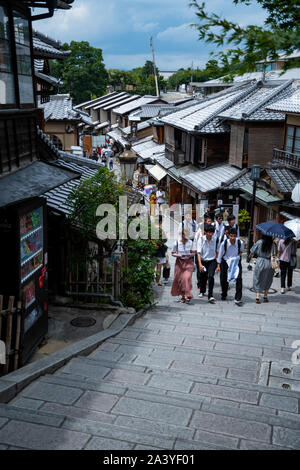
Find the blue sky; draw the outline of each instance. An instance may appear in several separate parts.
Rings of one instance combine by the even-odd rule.
[[[193,9],[189,8],[189,0],[75,0],[72,9],[68,11],[57,11],[53,18],[34,23],[34,28],[50,36],[63,42],[87,40],[93,47],[100,47],[103,51],[104,62],[107,68],[117,68],[127,70],[136,67],[143,66],[146,60],[151,60],[150,38],[152,34],[156,55],[156,62],[160,70],[176,70],[181,67],[187,68],[193,63],[194,67],[203,67],[210,57],[211,46],[197,40],[197,31],[188,26],[195,21],[196,17]],[[264,13],[262,9],[254,3],[251,7],[241,6],[235,6],[231,0],[210,0],[206,2],[209,6],[209,10],[222,15],[229,19],[237,22],[241,25],[263,23]]]

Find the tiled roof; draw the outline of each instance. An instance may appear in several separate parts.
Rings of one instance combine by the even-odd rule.
[[[74,107],[75,109],[79,108],[83,108],[87,109],[97,103],[101,100],[105,99],[109,96],[111,97],[117,95],[115,94],[119,94],[117,92],[113,92],[103,96],[87,101],[79,104]]]
[[[109,105],[110,104],[118,103],[120,100],[125,99],[132,96],[125,92],[121,92],[123,93],[117,93],[119,94],[113,96],[107,95],[104,96],[102,100],[98,103],[94,104],[95,105],[85,107],[85,109],[87,109],[91,108],[95,110],[102,108]]]
[[[277,120],[281,121],[285,119],[284,113],[268,113],[265,108],[275,101],[286,96],[290,96],[293,91],[292,85],[292,81],[285,81],[284,83],[279,85],[270,83],[260,86],[255,90],[243,99],[228,109],[218,115],[223,119],[238,120],[260,121],[273,120],[271,121]]]
[[[267,173],[275,184],[279,192],[283,194],[292,192],[298,180],[296,173],[289,169],[285,168],[267,168],[266,171]]]
[[[103,107],[104,111],[108,111],[113,109],[116,105],[120,105],[129,106],[133,104],[133,106],[135,102],[138,101],[139,95],[128,95],[130,96],[125,96],[121,99],[118,101],[114,103],[110,103]]]
[[[72,190],[78,186],[81,182],[93,176],[97,173],[98,169],[92,169],[86,166],[79,165],[75,163],[67,162],[63,159],[59,159],[56,164],[63,168],[75,171],[81,175],[80,179],[74,180],[59,186],[54,189],[43,194],[43,195],[47,200],[47,204],[49,207],[70,216],[71,210],[70,204],[68,202],[68,198]],[[100,163],[98,167],[102,166]]]
[[[156,157],[156,163],[158,164],[165,169],[169,170],[168,169],[173,167],[174,165],[174,163],[163,155],[161,156]]]
[[[134,110],[139,108],[144,105],[152,103],[160,99],[159,97],[149,96],[144,96],[139,99],[138,99],[132,103],[125,105],[120,106],[113,109],[113,112],[117,114],[127,114]]]
[[[50,84],[55,86],[59,85],[63,85],[63,82],[60,81],[60,79],[58,79],[49,75],[47,75],[43,73],[36,71],[35,72],[35,77],[38,79],[45,81]]]
[[[121,144],[124,148],[127,143],[128,145],[128,142],[124,136],[119,128],[117,128],[111,131],[106,134],[107,135],[117,142]]]
[[[241,84],[249,83],[254,80],[258,81],[263,80],[263,72],[250,72],[240,76],[238,75],[234,76],[232,82],[224,82],[222,79],[225,77],[222,77],[204,82],[201,83],[201,87],[205,88],[208,87],[229,87],[234,85]],[[293,68],[288,70],[282,74],[282,70],[278,70],[270,71],[265,72],[265,76],[264,81],[283,80],[300,79],[300,68]]]
[[[174,106],[173,105],[159,104],[150,104],[146,105],[142,105],[141,110],[134,113],[134,116],[138,116],[141,118],[152,118],[158,116],[160,111],[163,110],[174,110]]]
[[[222,183],[225,183],[236,175],[240,173],[239,169],[228,164],[221,164],[205,169],[198,169],[196,168],[192,171],[183,176],[181,175],[182,180],[185,181],[191,185],[197,190],[204,193],[215,190],[220,187]]]
[[[224,187],[223,188],[223,189],[230,190],[238,190],[243,186],[247,185],[248,184],[253,184],[253,183],[250,177],[250,171],[247,169],[242,170],[232,178],[232,181],[228,181]]]
[[[85,113],[79,110],[73,109],[72,104],[72,100],[69,94],[59,94],[50,96],[50,101],[46,103],[41,103],[39,102],[38,106],[44,109],[44,115],[46,121],[51,120],[62,120],[77,121],[81,121],[89,125],[93,125],[92,119]]]
[[[295,113],[300,114],[300,89],[298,89],[298,90],[288,97],[275,102],[270,105],[267,106],[267,110],[273,111],[277,111],[285,113]]]
[[[56,41],[34,30],[33,35],[33,51],[34,57],[44,57],[56,59],[57,58],[64,58],[68,57],[71,53],[71,51],[62,50],[62,44],[58,41]]]
[[[131,150],[135,153],[143,160],[147,160],[149,159],[155,161],[157,157],[162,157],[160,156],[164,155],[165,149],[165,145],[163,144],[159,144],[153,141],[153,137],[149,135],[149,137],[143,140],[143,142],[139,142],[133,145]]]
[[[34,67],[35,71],[42,72],[44,67],[44,59],[34,59]]]
[[[166,124],[188,131],[192,131],[205,132],[205,126],[211,133],[216,126],[216,132],[218,132],[219,123],[215,121],[213,125],[212,122],[219,114],[250,93],[256,88],[256,83],[255,85],[234,87],[222,92],[200,100],[186,107],[168,115],[168,116],[161,118],[161,121]],[[208,128],[206,127],[210,124],[212,125]]]

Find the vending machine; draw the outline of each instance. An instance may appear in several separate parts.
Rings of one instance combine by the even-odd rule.
[[[0,293],[9,296],[15,296],[16,301],[23,300],[23,304],[21,328],[20,366],[25,364],[35,349],[46,335],[48,327],[47,280],[47,266],[46,217],[46,206],[44,198],[35,198],[23,203],[6,208],[4,225],[2,220],[2,232],[4,239],[0,248],[1,259],[5,261],[0,274]]]

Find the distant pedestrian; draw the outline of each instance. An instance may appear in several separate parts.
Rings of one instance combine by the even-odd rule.
[[[111,155],[109,158],[109,167],[110,171],[112,171],[114,166],[114,163],[113,158]]]
[[[184,220],[179,224],[178,231],[178,235],[180,236],[182,235],[182,231],[187,229],[188,238],[192,241],[194,241],[195,235],[197,231],[198,227],[198,225],[196,221],[192,218],[192,213],[188,210],[185,215]]]
[[[237,236],[237,231],[235,228],[231,228],[229,232],[229,239],[225,239],[222,243],[219,250],[217,262],[218,264],[216,271],[219,272],[220,270],[220,280],[222,292],[221,299],[225,301],[227,297],[227,295],[229,284],[228,279],[229,269],[232,269],[232,262],[237,262],[233,267],[235,268],[234,271],[233,276],[236,282],[235,305],[242,306],[242,268],[241,259],[242,253],[244,248],[243,243]],[[232,276],[229,277],[232,279]]]
[[[285,240],[280,240],[278,244],[278,252],[280,264],[281,278],[281,294],[285,294],[285,290],[286,276],[287,278],[287,290],[290,291],[292,286],[293,271],[296,266],[296,254],[297,246],[296,241],[292,238]]]
[[[271,258],[273,247],[273,238],[269,236],[262,235],[262,239],[258,240],[252,247],[250,251],[250,257],[255,256],[257,259],[253,275],[253,288],[256,293],[256,303],[259,304],[260,302],[260,295],[264,293],[263,301],[264,303],[268,302],[268,293],[273,281],[274,270],[272,269]]]
[[[162,269],[165,265],[167,261],[166,257],[167,257],[168,246],[166,245],[167,239],[165,234],[162,229],[162,216],[160,215],[158,219],[158,223],[157,225],[160,230],[159,234],[160,238],[157,244],[157,250],[155,254],[156,259],[157,257],[156,272],[156,282],[158,286],[162,286],[161,279]]]
[[[217,267],[216,254],[217,256],[217,246],[218,242],[214,236],[215,229],[213,225],[205,225],[205,235],[199,239],[197,246],[198,265],[200,272],[200,291],[199,296],[200,298],[204,296],[206,291],[206,285],[208,280],[208,300],[211,304],[215,302],[215,298],[213,297],[214,279],[215,271]]]
[[[171,292],[171,296],[181,296],[180,303],[189,303],[193,297],[192,290],[192,276],[194,269],[194,256],[196,252],[196,248],[194,242],[189,237],[189,229],[184,229],[178,239],[175,243],[172,250],[172,256],[176,257],[174,276]]]

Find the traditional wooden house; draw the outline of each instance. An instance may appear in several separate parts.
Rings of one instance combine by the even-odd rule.
[[[129,124],[129,115],[134,112],[141,109],[142,106],[149,104],[166,104],[167,102],[161,98],[149,95],[146,95],[142,97],[138,96],[138,99],[132,100],[122,104],[114,107],[111,114],[111,120],[112,124],[119,122],[121,128],[127,127]]]
[[[52,145],[46,145],[37,131],[37,106],[34,82],[33,45],[32,36],[32,21],[52,16],[54,12],[54,4],[59,8],[58,2],[46,1],[0,0],[0,44],[4,53],[0,54],[0,139],[1,143],[0,162],[0,230],[1,242],[0,255],[4,268],[0,273],[0,292],[6,297],[12,295],[18,300],[24,299],[21,329],[21,345],[20,364],[23,364],[47,332],[47,275],[48,261],[47,238],[47,214],[45,202],[40,196],[45,192],[61,184],[78,177],[78,173],[56,166],[57,150]],[[30,7],[46,8],[48,12],[41,15],[32,12]],[[68,0],[60,3],[69,8],[72,1]]]
[[[72,146],[79,146],[79,133],[83,127],[88,129],[93,130],[94,126],[93,122],[89,115],[83,112],[78,109],[74,109],[72,105],[72,100],[69,94],[60,94],[56,95],[52,95],[49,101],[43,103],[39,100],[38,102],[39,108],[43,110],[44,114],[44,131],[59,150],[70,151]]]

